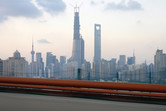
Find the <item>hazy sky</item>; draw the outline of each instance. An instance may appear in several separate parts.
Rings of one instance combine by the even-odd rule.
[[[77,3],[80,7],[80,16],[81,34],[85,42],[85,58],[89,61],[93,61],[94,51],[94,24],[96,23],[101,24],[102,36],[101,35],[102,45],[102,58],[109,60],[112,58],[119,58],[119,55],[133,56],[133,50],[135,50],[136,59],[136,63],[142,63],[146,59],[148,63],[153,62],[154,55],[157,48],[162,49],[166,52],[166,0],[31,0],[0,0],[0,58],[5,59],[9,57],[13,56],[13,52],[16,50],[20,51],[21,55],[29,61],[31,60],[31,49],[32,35],[34,38],[35,52],[41,52],[45,61],[46,52],[52,52],[59,58],[60,55],[65,56],[70,57],[72,52],[73,27],[74,17],[74,11],[73,7]]]

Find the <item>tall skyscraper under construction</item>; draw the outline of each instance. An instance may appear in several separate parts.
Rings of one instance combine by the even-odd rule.
[[[69,62],[76,62],[78,64],[78,68],[81,68],[82,63],[83,65],[84,59],[84,41],[80,33],[80,29],[79,16],[79,7],[75,7],[74,10],[74,15],[75,13],[74,18],[74,28],[73,43],[72,56],[69,60]]]

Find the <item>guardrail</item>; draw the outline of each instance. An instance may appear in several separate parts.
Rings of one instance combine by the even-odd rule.
[[[88,95],[107,96],[114,97],[112,96],[125,97],[130,97],[157,99],[164,101],[166,101],[166,85],[150,84],[129,83],[124,83],[104,82],[89,81],[69,80],[63,80],[51,79],[31,78],[25,78],[5,77],[0,77],[0,89],[8,88],[9,89],[15,89],[19,90],[19,88],[23,89],[27,91],[34,91],[43,92],[59,93],[71,93],[69,94],[75,93],[79,93],[83,95]]]

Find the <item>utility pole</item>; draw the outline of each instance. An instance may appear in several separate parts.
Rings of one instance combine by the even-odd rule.
[[[151,72],[149,72],[149,84],[151,84]]]
[[[119,73],[117,71],[117,83],[119,80]]]
[[[77,80],[81,80],[81,70],[82,69],[78,68],[77,73]]]
[[[90,72],[88,72],[88,80],[90,80]]]

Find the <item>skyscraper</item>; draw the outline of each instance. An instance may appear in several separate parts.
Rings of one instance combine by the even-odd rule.
[[[135,63],[135,57],[128,57],[127,60],[127,64],[130,65],[134,65]]]
[[[60,77],[63,78],[65,77],[66,71],[65,67],[66,65],[66,56],[60,56]]]
[[[99,24],[95,24],[94,27],[94,57],[93,66],[91,78],[96,80],[100,80],[101,76],[100,74],[101,70],[101,25]]]
[[[54,56],[51,52],[47,52],[46,57],[46,63],[45,72],[47,77],[53,77],[54,73],[54,64],[56,57],[57,56]]]
[[[100,62],[101,60],[101,25],[99,24],[95,24],[94,27],[95,31],[94,29],[94,62]]]
[[[49,64],[53,63],[54,59],[55,58],[57,57],[53,57],[55,56],[50,52],[47,52],[46,59],[46,67],[50,65]]]
[[[60,70],[60,64],[57,58],[56,59],[56,55],[54,55],[50,52],[47,52],[46,63],[45,74],[46,72],[46,77],[57,78],[59,76]]]
[[[43,60],[42,55],[39,51],[37,54],[36,52],[36,76],[39,77],[45,77],[44,72],[44,64]]]
[[[124,55],[120,55],[119,58],[118,65],[122,66],[126,64],[126,56]]]
[[[80,30],[79,15],[79,7],[75,7],[74,10],[74,15],[75,13],[74,20],[74,28],[73,43],[72,56],[69,60],[69,62],[76,62],[78,64],[78,68],[81,68],[82,63],[83,65],[84,59],[84,41],[81,35],[80,34]]]
[[[42,58],[42,54],[39,52],[37,52],[36,55],[36,61],[38,58]]]
[[[156,54],[154,57],[154,79],[157,81],[161,81],[161,80],[166,78],[166,54],[163,53],[163,50],[161,50],[157,49]]]
[[[60,64],[62,65],[66,64],[66,57],[64,56],[60,56]]]
[[[135,65],[136,64],[135,60],[136,62],[135,53],[133,51],[133,57],[128,57],[127,60],[127,64],[130,65]]]

